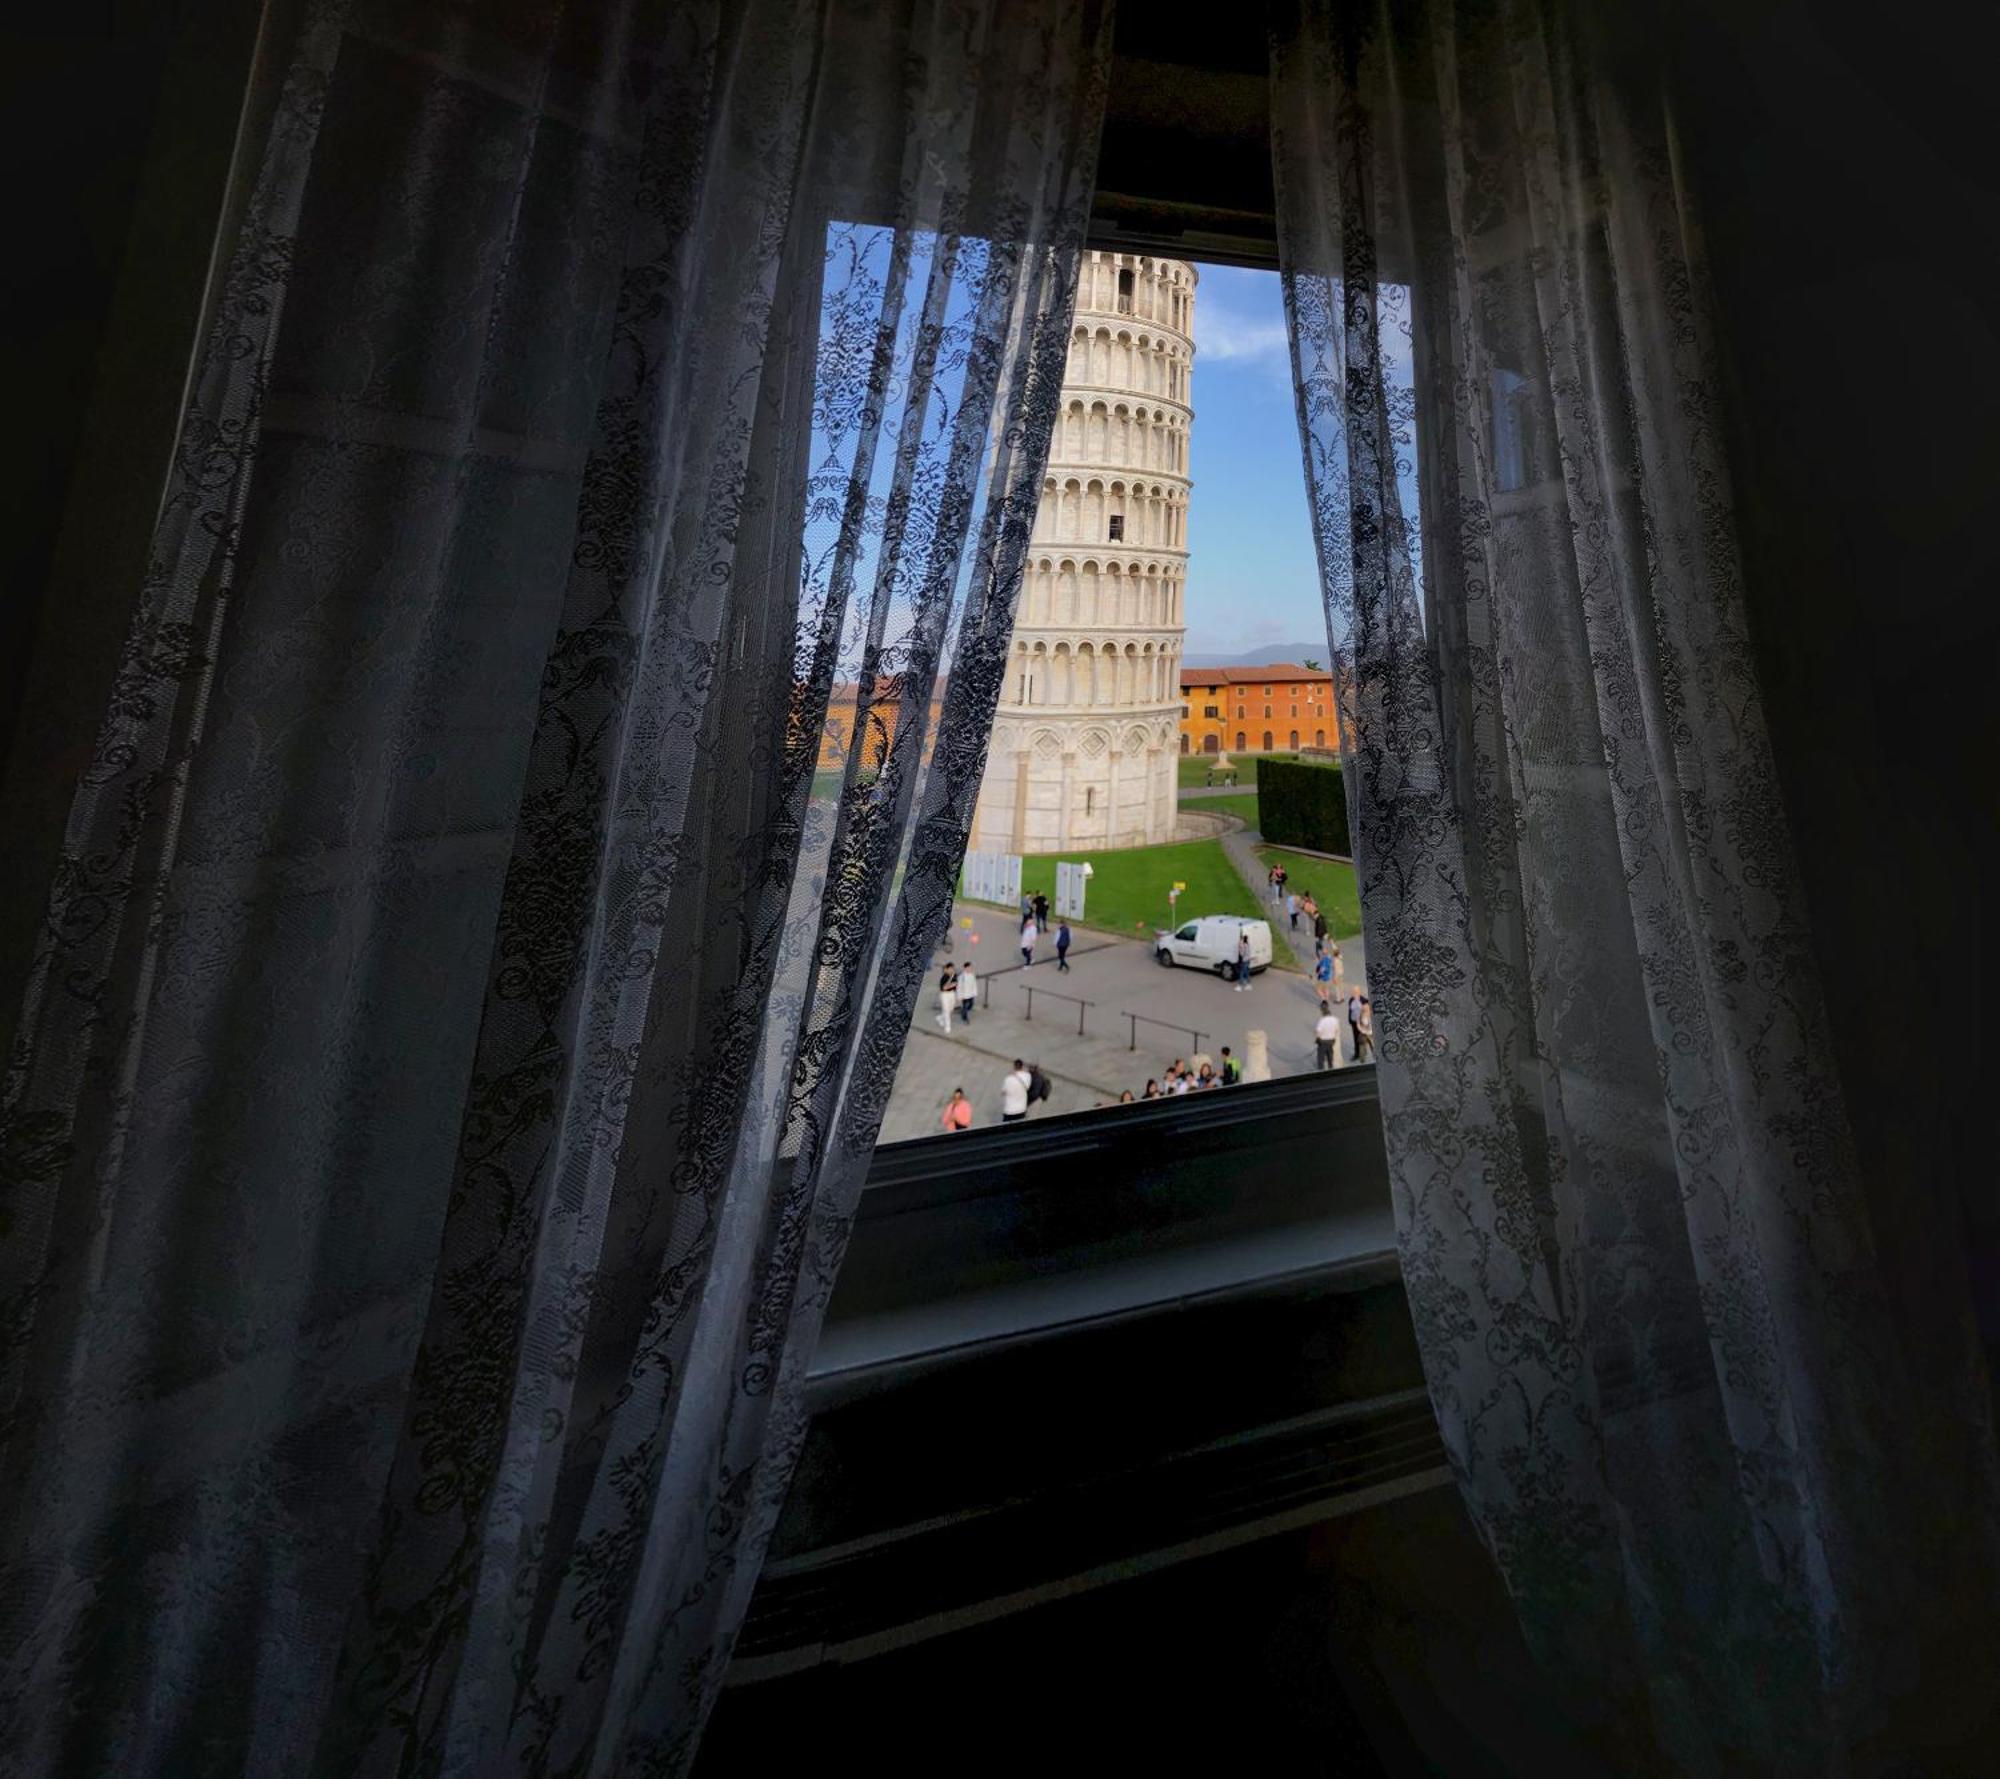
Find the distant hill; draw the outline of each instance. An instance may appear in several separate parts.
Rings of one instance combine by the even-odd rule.
[[[1296,642],[1270,646],[1242,654],[1226,655],[1210,653],[1188,654],[1182,658],[1185,667],[1253,667],[1284,663],[1302,663],[1309,659],[1325,664],[1328,658],[1328,645],[1323,637],[1315,641]]]

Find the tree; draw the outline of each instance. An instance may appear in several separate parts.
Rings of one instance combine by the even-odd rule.
[[[1320,671],[1322,666],[1321,662],[1314,658],[1306,658],[1301,664],[1307,671]]]

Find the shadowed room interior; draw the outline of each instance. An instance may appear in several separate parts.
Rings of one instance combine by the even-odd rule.
[[[1494,1775],[1621,1772],[1622,1729],[1540,1666],[1440,1437],[1398,1253],[1382,1102],[1371,1070],[1264,1085],[1225,1105],[1166,1102],[1096,1126],[1079,1117],[886,1149],[856,1162],[855,1203],[813,1238],[846,1243],[813,1357],[786,1360],[799,1418],[760,1576],[731,1578],[741,1622],[700,1743],[674,1754],[707,1779],[829,1759],[882,1775],[998,1770]],[[2000,1200],[1987,1105],[1999,729],[1989,684],[2000,649],[1989,512],[2000,477],[2000,241],[1984,50],[1968,15],[1930,25],[1779,1],[1679,0],[1612,41],[1670,96],[1675,181],[1702,222],[1744,611],[1832,1042],[1826,1061],[1851,1127],[1885,1318],[1909,1377],[1949,1363],[1929,1310],[1944,1295],[1971,1303],[1987,1381],[2000,1376]],[[0,1015],[13,1048],[72,808],[118,678],[226,253],[274,100],[252,71],[308,0],[178,0],[177,5],[84,7],[8,28],[6,129],[19,250],[6,256],[12,420],[0,552],[0,719],[7,741],[0,795]],[[1267,9],[1124,5],[1112,26],[1085,246],[1280,268]],[[1958,1635],[1992,1602],[1939,1602],[1906,1653],[1957,1716],[1880,1722],[1847,1749],[1855,1774],[1971,1774],[2000,1731],[1987,1659]],[[146,1771],[276,1771],[252,1756],[177,1769],[164,1731]],[[61,1764],[19,1771],[116,1771],[82,1728]],[[561,1512],[588,1517],[569,1471],[547,1485]],[[401,1395],[367,1411],[402,1425]],[[539,1599],[538,1629],[570,1608]]]

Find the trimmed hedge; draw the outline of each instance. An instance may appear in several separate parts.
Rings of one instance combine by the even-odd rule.
[[[1258,780],[1259,826],[1263,839],[1271,844],[1350,856],[1351,849],[1344,779],[1340,766],[1266,759],[1260,764]]]

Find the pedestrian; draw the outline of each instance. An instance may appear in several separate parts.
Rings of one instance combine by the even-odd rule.
[[[962,1131],[969,1128],[972,1122],[972,1107],[962,1087],[957,1087],[943,1112],[942,1125],[947,1132]]]
[[[1320,1013],[1314,1029],[1316,1053],[1316,1071],[1331,1070],[1338,1066],[1338,1023],[1329,1000],[1323,999],[1319,1003]]]
[[[1192,1090],[1192,1072],[1184,1071],[1174,1076],[1170,1084],[1169,1091],[1174,1096],[1184,1096]]]
[[[1033,914],[1038,926],[1043,930],[1047,929],[1049,917],[1049,903],[1045,894],[1038,892],[1033,896]]]
[[[1267,867],[1267,882],[1274,904],[1278,901],[1280,894],[1280,868],[1274,863]]]
[[[1210,1064],[1204,1062],[1194,1084],[1195,1091],[1205,1090],[1218,1086],[1219,1082]]]
[[[1321,998],[1329,998],[1332,992],[1333,972],[1333,958],[1324,951],[1320,951],[1316,957],[1313,973]]]
[[[1028,1096],[1030,1104],[1045,1102],[1049,1099],[1052,1089],[1052,1083],[1037,1061],[1029,1064],[1029,1089]]]
[[[1132,1091],[1128,1089],[1122,1091],[1118,1103],[1123,1104],[1135,1103],[1135,1097]]]
[[[1072,933],[1065,918],[1058,926],[1056,940],[1059,973],[1067,973],[1070,967],[1067,962],[1067,954],[1072,941]]]
[[[1039,933],[1036,919],[1030,914],[1023,923],[1020,936],[1020,945],[1025,967],[1032,967],[1034,949],[1038,941]]]
[[[1001,1115],[1003,1123],[1023,1121],[1027,1116],[1029,1099],[1030,1080],[1025,1062],[1015,1058],[1011,1070],[1003,1079],[1001,1087]]]
[[[1324,913],[1315,908],[1312,917],[1316,949],[1322,948],[1329,935],[1328,924]]]
[[[1236,959],[1236,992],[1246,992],[1250,991],[1251,957],[1247,928],[1239,928]]]
[[[1034,904],[1032,896],[1024,892],[1022,896],[1020,907],[1020,915],[1023,922],[1029,919],[1034,913]]]
[[[1287,893],[1286,904],[1290,930],[1297,931],[1300,909],[1300,899],[1296,892]]]
[[[1325,956],[1330,960],[1332,980],[1338,986],[1343,976],[1342,953],[1337,943],[1329,939],[1325,943]]]
[[[952,1031],[952,1015],[958,1004],[958,976],[952,965],[947,963],[939,979],[937,1024],[944,1035],[950,1036]]]
[[[1358,985],[1351,990],[1346,1007],[1346,1013],[1354,1048],[1354,1060],[1359,1060],[1360,1050],[1359,1030],[1362,1007],[1362,997]]]
[[[968,961],[960,966],[958,978],[958,995],[960,1016],[969,1024],[974,1014],[978,993],[978,983],[974,966]]]
[[[1374,1032],[1372,1016],[1372,1001],[1364,994],[1361,998],[1359,1021],[1356,1026],[1356,1060],[1374,1060]]]
[[[1221,1048],[1220,1083],[1226,1086],[1239,1084],[1242,1079],[1241,1065],[1233,1058],[1231,1048],[1226,1045]]]
[[[1154,1078],[1148,1078],[1142,1096],[1142,1100],[1153,1100],[1163,1097],[1158,1080]]]

